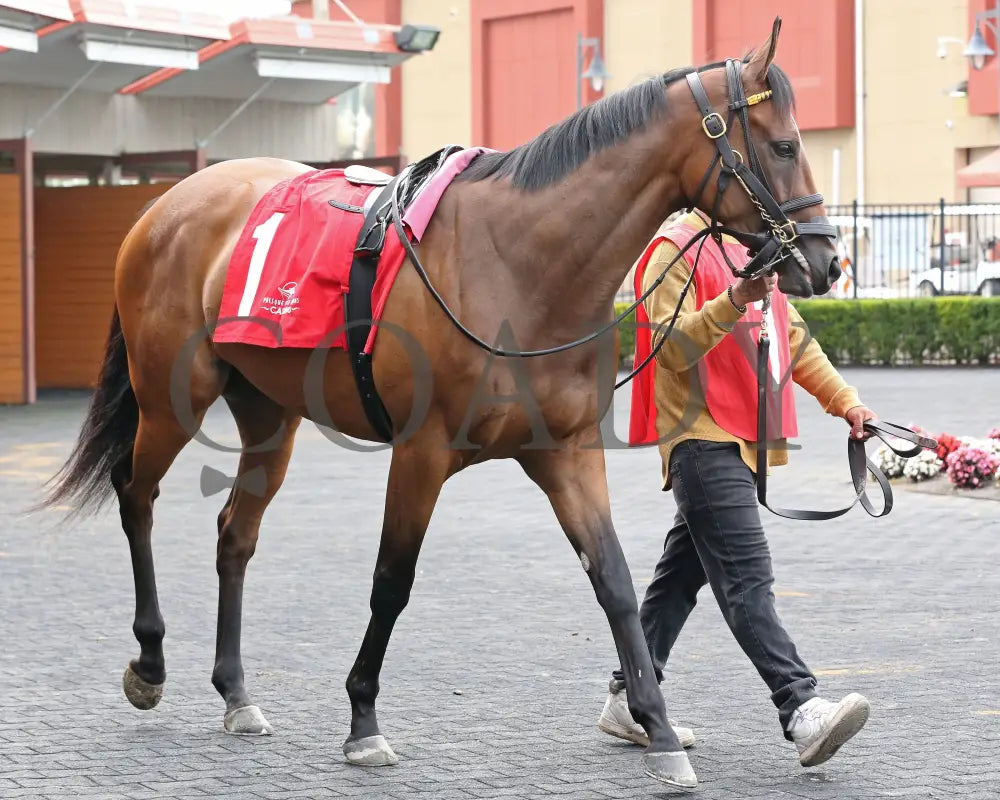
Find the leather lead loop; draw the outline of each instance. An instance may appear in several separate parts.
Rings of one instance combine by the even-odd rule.
[[[864,441],[848,437],[848,458],[852,481],[856,494],[854,501],[839,510],[823,511],[788,509],[771,506],[767,500],[767,443],[766,432],[767,394],[766,389],[769,372],[769,340],[765,335],[759,342],[757,364],[757,474],[757,497],[760,504],[776,515],[791,519],[817,521],[833,519],[844,515],[860,502],[862,506],[869,515],[876,518],[887,515],[893,507],[893,494],[888,478],[878,466],[867,457]],[[936,449],[936,441],[920,435],[908,428],[891,423],[870,420],[864,424],[864,429],[876,436],[901,457],[911,457],[918,454],[922,449]],[[872,476],[882,492],[884,506],[878,511],[867,494],[867,475]],[[910,441],[914,446],[905,450],[897,449],[885,437],[890,436]]]

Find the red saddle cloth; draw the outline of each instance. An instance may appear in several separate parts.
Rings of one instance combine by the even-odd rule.
[[[381,186],[355,186],[346,180],[342,169],[310,171],[279,183],[262,197],[254,209],[231,256],[221,302],[219,322],[212,338],[216,342],[240,343],[272,348],[313,348],[319,346],[347,349],[344,307],[356,242],[364,220],[363,214],[338,208],[329,202],[361,208],[371,193],[381,191]],[[392,226],[388,228],[372,294],[372,318],[380,319],[389,291],[406,254]],[[371,353],[378,327],[373,326],[365,350]]]

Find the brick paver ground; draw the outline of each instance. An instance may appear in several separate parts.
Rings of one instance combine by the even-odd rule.
[[[49,396],[33,408],[0,408],[0,798],[435,798],[621,798],[673,796],[640,772],[639,749],[601,735],[595,727],[615,653],[607,624],[541,493],[509,462],[474,467],[446,485],[426,542],[411,603],[397,627],[382,678],[379,719],[402,763],[380,771],[348,767],[339,749],[349,727],[349,706],[343,684],[368,620],[369,582],[378,542],[387,454],[355,455],[331,445],[311,426],[303,428],[285,487],[269,511],[247,580],[243,640],[248,686],[277,731],[270,739],[245,740],[222,734],[222,702],[211,685],[216,612],[215,523],[224,495],[203,498],[198,485],[203,464],[232,473],[236,457],[191,444],[168,474],[157,508],[154,546],[166,635],[168,681],[163,702],[151,713],[134,710],[121,694],[121,670],[139,651],[131,633],[133,593],[127,546],[114,510],[67,528],[53,512],[26,518],[19,513],[70,447],[85,408],[84,395]],[[776,568],[779,611],[830,697],[861,690],[874,705],[865,731],[822,768],[804,771],[781,735],[765,687],[736,645],[707,590],[680,640],[664,686],[670,714],[695,727],[701,740],[691,754],[704,798],[995,798],[1000,792],[1000,640],[998,632],[1000,529],[996,502],[897,491],[895,511],[874,521],[859,510],[833,523],[791,523],[766,515]],[[847,371],[885,419],[980,434],[995,424],[1000,374],[994,371]],[[658,490],[659,468],[655,451],[608,453],[614,517],[640,594],[648,580],[675,506]],[[837,505],[849,492],[844,451],[846,428],[799,395],[803,451],[773,481],[776,500],[785,504]],[[235,427],[218,406],[205,426],[217,438],[235,441]],[[617,430],[625,432],[625,394],[617,410]]]

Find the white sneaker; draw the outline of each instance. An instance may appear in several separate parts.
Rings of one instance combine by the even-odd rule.
[[[816,697],[806,702],[795,711],[787,729],[793,740],[800,756],[800,764],[807,767],[822,764],[831,758],[841,746],[858,733],[867,722],[870,711],[870,703],[861,694],[851,693],[838,703]]]
[[[622,689],[616,693],[609,693],[608,697],[598,723],[598,727],[601,731],[622,739],[644,746],[649,746],[649,738],[642,726],[635,722],[628,708],[626,691]],[[682,747],[687,748],[692,747],[696,742],[696,737],[692,729],[678,726],[674,720],[668,720]]]

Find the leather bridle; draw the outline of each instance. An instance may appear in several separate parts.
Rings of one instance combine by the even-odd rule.
[[[746,97],[741,77],[743,61],[728,59],[725,64],[729,99],[727,119],[713,109],[698,72],[691,72],[686,77],[692,94],[702,116],[701,125],[704,132],[714,143],[717,151],[706,171],[690,204],[697,205],[716,167],[720,166],[710,223],[710,234],[720,244],[722,232],[729,234],[746,246],[753,255],[745,267],[739,269],[725,256],[731,270],[738,277],[751,279],[771,271],[779,261],[789,257],[806,267],[807,262],[795,243],[800,235],[825,235],[835,244],[838,235],[835,227],[816,218],[806,222],[793,221],[786,215],[824,203],[820,193],[802,196],[779,203],[775,200],[750,135],[749,108],[772,97],[772,89]],[[718,224],[718,212],[724,192],[734,181],[741,186],[757,209],[767,228],[759,233],[740,232]],[[732,147],[728,135],[736,119],[741,125],[746,156]]]

